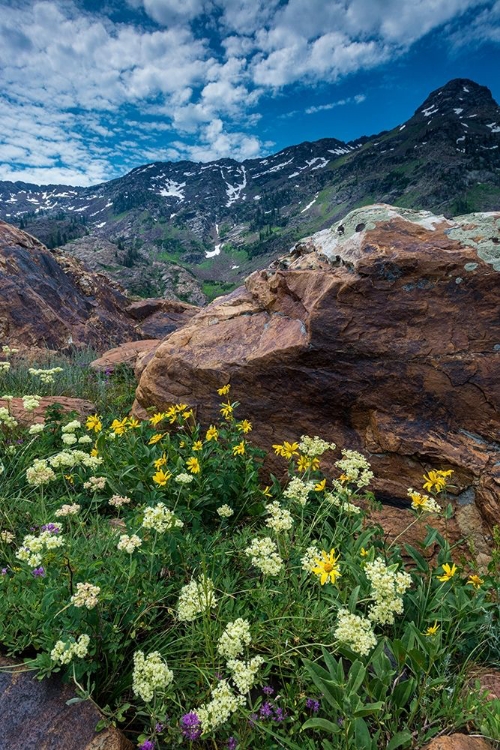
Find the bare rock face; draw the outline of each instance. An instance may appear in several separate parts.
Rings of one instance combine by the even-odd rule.
[[[352,211],[343,221],[297,244],[290,254],[265,271],[254,272],[244,286],[201,310],[187,325],[170,335],[158,348],[142,373],[134,412],[140,416],[149,405],[161,409],[181,399],[197,407],[200,420],[208,424],[220,415],[216,388],[230,381],[232,385],[231,399],[242,402],[241,415],[254,420],[256,440],[265,447],[306,434],[316,435],[367,454],[377,478],[374,486],[380,497],[405,498],[408,486],[421,487],[423,471],[433,468],[453,468],[458,505],[474,504],[488,523],[497,523],[500,515],[500,379],[500,328],[498,316],[500,301],[500,213],[470,215],[452,220],[381,204]]]
[[[132,744],[118,731],[112,727],[99,733],[95,732],[95,726],[102,717],[96,707],[89,701],[67,705],[67,701],[75,697],[74,691],[67,685],[63,685],[58,679],[54,678],[40,682],[29,672],[24,671],[23,665],[17,663],[13,660],[0,657],[0,747],[11,750],[89,750],[132,750]]]
[[[138,337],[133,319],[123,311],[128,302],[118,285],[110,281],[103,275],[88,272],[78,261],[60,254],[52,253],[34,238],[10,225],[0,221],[0,339],[14,345],[41,346],[60,350],[70,345],[90,345],[98,348]]]
[[[422,749],[424,750],[492,750],[492,746],[486,741],[480,737],[476,737],[457,733],[452,735],[440,737],[433,740]]]
[[[158,298],[150,298],[132,302],[127,308],[127,313],[140,322],[140,328],[144,337],[161,339],[188,322],[193,316],[199,312],[199,308],[192,305],[175,300],[170,300]]]
[[[10,400],[0,398],[0,406],[9,409],[10,413],[16,420],[19,424],[28,425],[44,422],[46,408],[55,404],[59,404],[63,412],[75,412],[83,419],[95,412],[96,408],[92,402],[83,399],[60,396],[47,396],[40,399],[39,406],[32,411],[25,411],[22,398],[14,398]]]
[[[125,365],[135,369],[139,357],[150,352],[158,347],[161,342],[159,339],[146,339],[144,340],[135,341],[125,343],[104,353],[102,356],[90,363],[90,367],[95,370],[103,372],[105,371],[112,372],[118,365]]]

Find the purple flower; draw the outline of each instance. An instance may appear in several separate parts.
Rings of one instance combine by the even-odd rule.
[[[42,565],[41,567],[36,568],[33,570],[32,571],[32,575],[35,577],[45,577],[45,570]]]
[[[155,743],[151,740],[146,740],[139,746],[139,750],[154,750],[155,746]]]
[[[282,722],[286,718],[286,714],[283,713],[283,709],[279,707],[275,707],[274,710],[275,714],[273,718],[275,720],[273,721]]]
[[[319,711],[320,706],[320,702],[317,700],[310,698],[309,697],[306,701],[306,708],[310,709],[311,710],[315,713]]]
[[[60,527],[53,523],[47,523],[49,524],[42,525],[41,530],[42,532],[47,531],[51,533],[56,534],[60,533],[61,529]]]
[[[164,729],[164,725],[161,723],[157,723],[155,726],[155,732],[157,733],[161,733],[163,730]]]
[[[267,718],[271,717],[273,712],[273,708],[271,704],[268,702],[264,702],[260,708],[259,712],[261,717],[266,718]]]
[[[0,572],[2,576],[3,575],[7,575],[7,568],[2,568]]]
[[[273,695],[274,691],[274,689],[270,686],[264,686],[262,690],[263,693],[269,696]]]
[[[201,735],[201,722],[198,716],[195,712],[189,712],[181,717],[180,721],[182,729],[182,733],[185,738],[191,741],[197,740]]]
[[[238,743],[236,739],[236,738],[231,736],[228,740],[227,745],[227,749],[230,750],[236,750]]]
[[[258,716],[256,713],[252,713],[249,717],[248,722],[251,727],[253,727],[256,723],[257,722],[259,717]]]

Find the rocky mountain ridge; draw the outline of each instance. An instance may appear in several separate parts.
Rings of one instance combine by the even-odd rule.
[[[436,211],[449,216],[476,210],[500,209],[500,109],[487,88],[466,79],[455,79],[431,94],[408,121],[392,130],[347,143],[331,138],[292,146],[266,158],[237,162],[228,158],[206,164],[189,162],[153,163],[139,167],[123,177],[91,188],[0,183],[0,218],[20,224],[52,247],[60,245],[93,268],[121,281],[131,292],[149,295],[165,294],[198,304],[239,284],[247,274],[288,249],[299,237],[324,228],[354,208],[377,201]]]

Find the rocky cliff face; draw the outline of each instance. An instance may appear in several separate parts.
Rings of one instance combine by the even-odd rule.
[[[61,253],[48,251],[38,240],[0,220],[0,342],[14,345],[39,346],[61,350],[71,346],[91,346],[101,349],[147,335],[146,329],[159,336],[165,335],[182,322],[184,310],[190,311],[192,306],[152,299],[146,313],[139,315],[134,307],[127,309],[130,303],[120,286],[101,274],[89,272],[80,262]]]
[[[468,215],[452,221],[431,214],[378,205],[352,211],[344,220],[296,245],[291,254],[264,271],[253,273],[243,287],[208,306],[162,343],[143,372],[137,392],[136,414],[153,404],[159,409],[181,399],[197,407],[199,418],[206,424],[218,418],[216,388],[231,381],[233,399],[242,402],[242,413],[254,421],[256,440],[266,446],[305,434],[316,435],[364,452],[373,464],[379,496],[404,502],[408,486],[421,487],[423,470],[438,467],[453,468],[459,504],[476,503],[487,522],[498,522],[500,507],[500,387],[497,374],[500,355],[500,299],[500,214]]]

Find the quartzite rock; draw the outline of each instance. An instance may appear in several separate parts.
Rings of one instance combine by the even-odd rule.
[[[102,356],[90,363],[90,367],[98,371],[105,371],[112,372],[116,366],[125,365],[134,369],[139,356],[148,353],[157,347],[161,342],[159,339],[144,339],[146,340],[134,341],[125,343],[120,346],[105,352]]]
[[[22,425],[28,425],[44,422],[45,412],[48,407],[54,404],[59,404],[63,412],[76,412],[81,418],[85,418],[95,412],[95,405],[91,402],[83,399],[60,396],[49,396],[40,398],[39,406],[32,411],[25,411],[22,398],[13,398],[12,400],[0,399],[0,407],[8,408],[12,416]]]
[[[377,205],[353,211],[341,222],[297,244],[291,254],[264,271],[253,273],[241,288],[203,309],[188,324],[165,339],[144,369],[137,391],[135,413],[141,415],[150,405],[160,409],[180,399],[197,407],[198,416],[205,425],[220,417],[216,388],[231,381],[231,399],[241,401],[240,414],[254,421],[256,441],[266,446],[305,434],[316,435],[367,454],[377,477],[374,486],[381,496],[405,498],[408,486],[421,487],[424,469],[451,467],[459,503],[476,503],[487,522],[498,523],[500,475],[500,384],[498,373],[500,354],[500,275],[500,214],[470,215],[453,221],[422,212]]]
[[[476,737],[457,733],[452,735],[440,737],[433,740],[422,749],[424,750],[492,750],[492,746],[487,741],[480,737]]]
[[[95,705],[88,701],[67,705],[68,700],[75,698],[75,693],[68,685],[64,685],[55,677],[41,681],[37,680],[33,673],[25,670],[23,665],[0,656],[0,746],[0,750],[132,750],[132,744],[118,731],[112,727],[99,733],[95,732],[95,727],[102,717]]]

